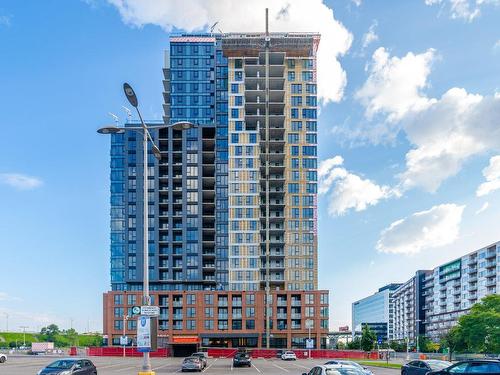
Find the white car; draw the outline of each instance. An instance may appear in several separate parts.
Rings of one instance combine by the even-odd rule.
[[[365,373],[354,366],[337,364],[333,364],[331,365],[322,365],[316,366],[308,373],[304,373],[301,375],[362,375]]]
[[[281,355],[281,359],[284,360],[297,360],[296,354],[292,351],[286,351]]]
[[[1,353],[0,354],[0,363],[3,363],[7,361],[7,356],[5,354]]]
[[[343,365],[352,366],[363,372],[366,375],[373,375],[372,371],[367,368],[362,366],[358,363],[353,361],[341,359],[332,359],[334,360],[330,360],[323,365]]]

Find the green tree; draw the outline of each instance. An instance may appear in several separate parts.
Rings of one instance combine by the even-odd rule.
[[[473,305],[469,313],[460,317],[456,326],[451,329],[442,339],[441,344],[445,347],[449,347],[450,351],[467,352],[496,353],[500,353],[500,295],[495,294],[484,297],[480,302]]]
[[[53,342],[56,340],[56,336],[60,334],[61,332],[58,326],[54,324],[50,324],[50,325],[41,329],[40,334],[42,335],[42,339],[46,341]]]
[[[370,329],[368,325],[364,325],[362,329],[362,334],[361,341],[360,346],[361,344],[361,349],[365,351],[369,351],[372,350],[377,339],[375,333]]]
[[[419,348],[420,352],[427,353],[434,351],[434,345],[433,347],[432,342],[430,339],[423,335],[419,335],[418,340],[419,338]]]

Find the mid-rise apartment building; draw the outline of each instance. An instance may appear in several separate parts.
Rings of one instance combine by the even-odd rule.
[[[317,125],[316,53],[320,35],[313,33],[230,34],[187,34],[171,36],[165,60],[163,104],[165,125],[186,120],[197,126],[186,130],[162,129],[153,131],[152,135],[162,155],[160,162],[148,155],[148,215],[149,237],[148,248],[150,289],[154,302],[163,312],[159,319],[159,334],[169,344],[182,335],[194,336],[209,346],[222,342],[216,338],[232,337],[223,345],[243,342],[250,346],[266,346],[263,309],[250,316],[243,315],[238,302],[250,296],[261,304],[267,279],[276,302],[272,304],[271,331],[271,347],[303,347],[306,334],[306,320],[314,321],[314,338],[318,346],[323,343],[328,329],[328,292],[318,291],[317,258]],[[105,294],[104,329],[112,342],[117,344],[128,305],[115,303],[131,299],[136,304],[141,304],[143,243],[142,238],[143,209],[142,192],[142,145],[134,131],[111,135],[111,292]],[[213,319],[205,319],[205,299],[217,301],[230,300],[227,306],[218,306]],[[256,342],[243,339],[256,336]],[[131,320],[126,328],[134,329]]]
[[[415,345],[417,335],[423,335],[437,342],[452,327],[457,323],[459,317],[468,313],[471,307],[485,296],[498,293],[500,285],[500,241],[492,244],[430,270],[418,270],[415,275],[393,292],[394,314],[394,334],[391,339]]]
[[[353,336],[362,330],[363,325],[367,325],[384,341],[392,338],[394,329],[394,291],[402,284],[390,284],[381,288],[374,294],[357,301],[352,304],[352,316]]]
[[[426,276],[430,274],[430,271],[424,271],[418,270],[414,276],[395,290],[393,295],[394,307],[394,333],[391,339],[399,341],[408,341],[408,343],[415,343],[418,335],[424,334],[425,311],[424,308],[423,284]]]
[[[472,305],[478,302],[487,295],[499,293],[500,283],[500,241],[490,245],[461,257],[453,261],[440,266],[433,269],[432,273],[425,279],[424,289],[425,303],[424,308],[426,312],[425,327],[425,334],[436,341],[451,328],[455,325],[459,317],[467,313]]]

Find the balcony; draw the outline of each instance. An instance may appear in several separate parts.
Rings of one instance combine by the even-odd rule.
[[[182,320],[183,318],[183,314],[182,314],[176,313],[178,314],[173,314],[172,316],[173,320]]]
[[[301,319],[302,317],[300,313],[292,313],[291,315],[291,319]]]
[[[277,319],[287,319],[287,314],[285,313],[278,313],[277,315]]]

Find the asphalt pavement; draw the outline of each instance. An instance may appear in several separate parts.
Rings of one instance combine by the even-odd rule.
[[[203,372],[210,375],[292,375],[306,373],[315,365],[324,363],[326,360],[310,360],[282,361],[278,359],[252,359],[252,367],[248,368],[232,368],[232,359],[209,359],[207,368]],[[99,375],[136,375],[141,368],[142,358],[98,357],[88,357],[97,367]],[[10,357],[6,363],[0,364],[0,375],[36,375],[39,370],[56,358],[32,356],[24,357]],[[183,358],[151,358],[153,370],[159,375],[164,374],[173,374],[180,373],[180,366]],[[398,375],[401,373],[397,370],[372,367],[371,369],[375,375]]]

